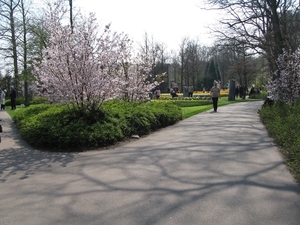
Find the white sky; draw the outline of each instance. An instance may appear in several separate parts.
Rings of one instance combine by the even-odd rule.
[[[129,35],[132,40],[137,43],[142,43],[146,32],[150,38],[159,43],[164,43],[168,50],[177,50],[183,38],[187,37],[199,40],[199,43],[203,45],[209,45],[213,44],[214,38],[209,32],[208,25],[216,22],[217,12],[201,10],[198,6],[203,6],[203,0],[73,0],[74,7],[80,7],[82,12],[86,14],[89,12],[95,12],[100,25],[111,23],[111,30],[119,32],[123,32]]]

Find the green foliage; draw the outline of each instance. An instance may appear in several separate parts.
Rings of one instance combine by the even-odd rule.
[[[213,108],[211,101],[208,101],[208,104],[204,104],[199,106],[186,107],[182,107],[182,111],[183,117],[184,119],[192,116],[205,111],[209,110]],[[222,106],[239,102],[244,102],[249,100],[241,99],[237,99],[234,101],[229,101],[228,98],[219,98],[218,105],[218,106]]]
[[[77,110],[71,110],[66,106],[55,106],[48,104],[33,105],[17,111],[13,118],[17,126],[22,137],[30,144],[34,146],[54,150],[75,151],[107,146],[112,145],[129,137],[133,134],[142,135],[148,134],[157,129],[173,124],[182,119],[182,113],[180,108],[170,103],[143,103],[113,101],[103,103],[101,110],[95,111],[91,113],[83,113]]]
[[[48,101],[48,99],[44,97],[37,97],[33,98],[30,102],[30,104],[38,104],[47,103]]]
[[[216,62],[212,57],[208,63],[207,61],[206,68],[206,72],[205,70],[206,76],[203,80],[204,84],[206,87],[210,87],[212,86],[214,81],[216,80],[217,81],[221,79],[220,76],[220,74],[217,62]]]
[[[29,102],[30,105],[35,104],[47,103],[48,99],[47,101],[47,98],[43,97],[36,97],[31,100]],[[25,98],[23,97],[20,97],[16,98],[16,105],[19,105],[24,104],[25,106]],[[9,97],[5,102],[6,107],[7,106],[11,106],[11,101]]]
[[[262,93],[256,94],[251,94],[249,97],[249,99],[262,99],[262,100],[266,98],[267,96],[267,92],[265,91],[260,92]]]
[[[212,109],[212,103],[210,103],[210,105],[201,106],[187,107],[182,108],[183,115],[184,119],[200,113],[206,111],[210,109]]]
[[[26,104],[25,103],[25,98],[21,97],[17,97],[16,100],[16,105]],[[9,98],[5,101],[5,105],[7,106],[11,106],[11,99]]]
[[[300,123],[299,111],[300,109],[300,104],[294,105],[285,104],[281,102],[278,102],[272,106],[268,106],[264,107],[259,111],[260,117],[262,121],[265,125],[270,135],[274,140],[281,150],[291,171],[294,175],[298,182],[300,182],[300,129],[299,131]]]
[[[33,107],[27,107],[26,110],[18,110],[13,117],[14,121],[18,124],[23,122],[21,121],[25,121],[32,116],[33,116],[45,111],[51,107],[52,107],[51,105],[47,104],[41,104]]]

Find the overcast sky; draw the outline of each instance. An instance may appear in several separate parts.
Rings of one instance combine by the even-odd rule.
[[[73,0],[74,7],[80,7],[83,13],[95,12],[100,25],[111,23],[111,28],[113,31],[124,32],[130,36],[136,43],[141,43],[144,39],[145,32],[156,41],[160,43],[164,43],[168,50],[177,50],[183,38],[188,37],[192,39],[198,39],[200,44],[207,45],[213,44],[214,39],[206,27],[216,21],[217,14],[214,12],[205,10],[201,10],[198,6],[203,6],[203,0]]]

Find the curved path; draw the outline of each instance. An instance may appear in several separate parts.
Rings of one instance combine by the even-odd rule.
[[[42,152],[31,148],[21,140],[13,123],[6,112],[0,111],[4,132],[2,136],[3,141],[0,145],[0,225],[54,225],[61,224],[80,225],[84,224],[107,225],[256,225],[300,225],[300,189],[285,166],[276,146],[274,146],[258,116],[257,111],[263,102],[245,102],[219,107],[219,113],[205,112],[197,115],[135,141],[129,142],[106,151],[93,151],[74,154]]]

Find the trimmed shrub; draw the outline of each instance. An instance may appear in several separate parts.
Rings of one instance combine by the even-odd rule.
[[[33,105],[18,111],[13,118],[19,129],[21,135],[27,142],[33,146],[39,147],[51,150],[70,151],[78,151],[108,146],[112,145],[129,137],[133,134],[144,135],[163,127],[173,124],[182,119],[182,113],[180,108],[173,104],[169,103],[158,103],[153,102],[147,103],[133,103],[117,101],[104,102],[101,109],[85,115],[81,111],[71,110],[66,106],[55,106],[48,104]]]

